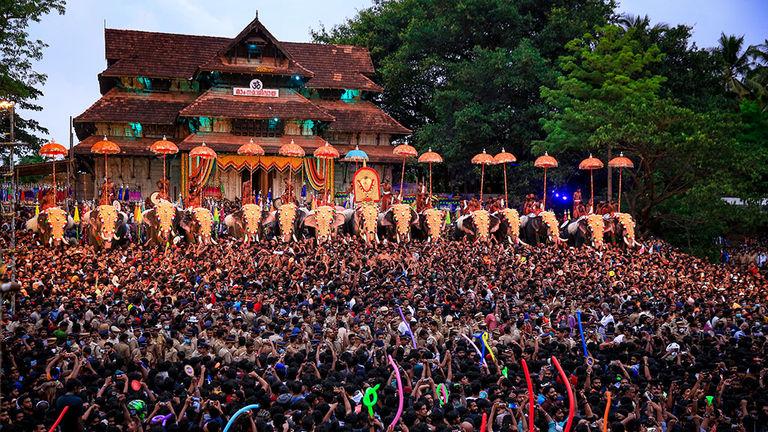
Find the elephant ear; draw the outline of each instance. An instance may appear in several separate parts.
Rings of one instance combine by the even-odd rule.
[[[316,214],[313,212],[311,213],[305,217],[303,221],[305,226],[316,229],[317,227],[317,219]]]
[[[500,225],[500,221],[499,217],[495,216],[490,216],[490,227],[489,232],[492,233],[496,232],[499,229]]]
[[[389,227],[394,225],[394,223],[391,219],[392,212],[391,209],[386,212],[381,214],[380,221],[381,226]]]
[[[333,228],[335,229],[345,224],[345,218],[344,214],[340,212],[336,212],[334,218],[334,220],[332,224]]]
[[[266,218],[264,222],[264,225],[268,225],[274,223],[276,219],[276,211],[269,211]]]
[[[419,215],[417,211],[413,209],[411,211],[411,225],[418,225],[419,221]]]

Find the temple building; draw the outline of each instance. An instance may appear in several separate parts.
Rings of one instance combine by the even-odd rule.
[[[148,150],[151,144],[164,137],[178,145],[180,152],[167,158],[170,193],[173,199],[185,196],[189,181],[204,182],[205,195],[234,199],[240,197],[243,183],[253,171],[255,193],[282,195],[289,169],[293,170],[295,195],[300,196],[304,184],[309,194],[324,181],[319,163],[311,153],[328,141],[343,155],[357,146],[369,155],[369,164],[379,172],[382,179],[391,179],[394,165],[401,160],[392,155],[392,143],[412,133],[370,101],[384,90],[371,79],[374,69],[368,49],[355,46],[286,42],[276,40],[256,17],[236,38],[228,38],[110,29],[105,29],[105,53],[108,67],[97,76],[102,97],[73,120],[79,143],[73,148],[80,172],[76,184],[78,197],[90,199],[104,180],[103,158],[91,153],[91,147],[105,137],[121,146],[121,153],[108,158],[107,174],[116,187],[131,191],[131,197],[147,196],[156,189],[163,170],[162,159]],[[337,161],[329,174],[337,191],[345,190],[355,169],[355,164]],[[216,160],[209,163],[191,160],[189,150],[204,143],[218,153]],[[305,149],[306,158],[289,158],[278,155],[279,147],[292,141]],[[239,156],[236,149],[252,140],[265,149],[265,156]]]

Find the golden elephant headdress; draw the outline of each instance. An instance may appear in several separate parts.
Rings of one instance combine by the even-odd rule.
[[[380,181],[378,172],[371,168],[367,167],[363,167],[356,171],[353,177],[353,184],[354,198],[356,203],[371,202],[377,202],[381,200]]]

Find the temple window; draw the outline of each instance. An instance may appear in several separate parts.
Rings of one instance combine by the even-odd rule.
[[[281,122],[275,119],[265,120],[243,119],[232,119],[231,124],[231,133],[234,135],[258,137],[279,137],[284,135],[286,128],[286,122]]]
[[[142,127],[141,123],[137,122],[130,122],[129,125],[130,130],[129,134],[126,135],[128,136],[135,137],[137,138],[142,137]]]
[[[314,131],[315,123],[313,120],[305,120],[302,124],[302,130],[301,134],[304,135],[314,135]]]

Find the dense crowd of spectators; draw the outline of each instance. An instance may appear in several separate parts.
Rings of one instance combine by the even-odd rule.
[[[567,390],[550,360],[554,355],[564,368],[574,393],[573,431],[602,431],[608,396],[611,392],[607,421],[609,431],[768,431],[766,280],[763,275],[727,265],[709,263],[676,251],[661,242],[641,249],[533,248],[463,242],[364,245],[357,239],[342,237],[320,247],[309,240],[288,244],[269,242],[245,245],[227,239],[203,248],[144,249],[136,245],[98,253],[86,245],[55,249],[37,246],[28,233],[21,233],[17,249],[17,277],[23,288],[3,314],[0,431],[47,431],[65,406],[69,407],[60,424],[63,431],[221,431],[236,410],[252,403],[260,406],[235,420],[231,431],[384,431],[394,419],[399,397],[388,354],[398,363],[404,388],[404,411],[394,430],[402,432],[479,431],[528,431],[528,398],[535,400],[535,427],[541,431],[563,431],[569,412]],[[373,418],[362,403],[367,388],[379,385]],[[527,361],[534,384],[533,395],[528,393],[520,359]],[[468,338],[480,347],[486,331],[490,348],[482,362]],[[584,356],[575,312],[581,312],[588,357]]]

